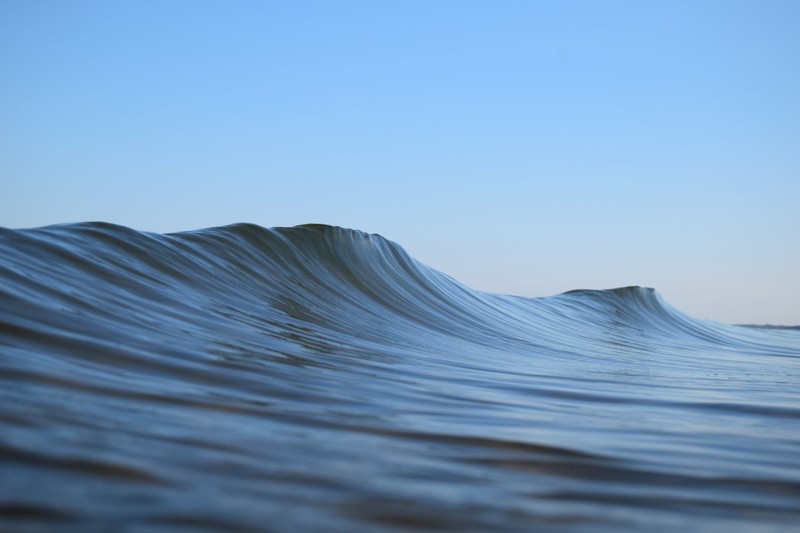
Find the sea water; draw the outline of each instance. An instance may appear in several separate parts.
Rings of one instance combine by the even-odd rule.
[[[579,290],[548,298],[524,298],[476,292],[410,258],[399,246],[376,235],[320,225],[268,229],[244,224],[166,235],[140,232],[102,222],[0,231],[0,529],[7,531],[376,531],[435,530],[481,531],[718,530],[796,530],[800,524],[800,330],[737,327],[692,318],[671,307],[651,288],[631,287],[602,291]]]

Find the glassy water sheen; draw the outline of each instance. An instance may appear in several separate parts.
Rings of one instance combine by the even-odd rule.
[[[144,233],[100,222],[0,232],[0,531],[395,531],[427,529],[467,531],[722,530],[792,530],[800,524],[800,331],[736,327],[690,318],[666,304],[654,290],[637,287],[600,291],[579,290],[548,298],[522,298],[476,292],[410,258],[398,245],[375,235],[321,225],[269,229],[239,225],[166,235]]]

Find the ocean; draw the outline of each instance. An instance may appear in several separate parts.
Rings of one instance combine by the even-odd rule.
[[[670,306],[653,288],[572,291],[543,299],[506,296],[475,291],[411,258],[399,245],[374,234],[321,225],[268,229],[246,223],[172,234],[147,233],[105,223],[83,223],[22,230],[0,229],[0,531],[511,531],[797,531],[800,527],[800,328],[746,328],[695,319]]]

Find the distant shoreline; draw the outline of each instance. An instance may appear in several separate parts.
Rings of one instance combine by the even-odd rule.
[[[795,330],[800,331],[800,325],[789,326],[785,325],[757,324],[734,324],[737,326],[750,328],[767,329]]]

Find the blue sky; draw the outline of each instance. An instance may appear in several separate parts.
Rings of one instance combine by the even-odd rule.
[[[605,288],[635,284],[655,287],[674,305],[695,316],[729,322],[800,323],[800,2],[405,1],[401,2],[5,1],[0,2],[0,226],[21,227],[99,219],[151,231],[174,231],[246,221],[271,227],[320,222],[376,232],[402,244],[413,256],[475,288],[539,297],[577,288]]]

